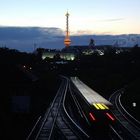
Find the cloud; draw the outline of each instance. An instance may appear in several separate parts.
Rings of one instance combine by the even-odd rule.
[[[95,33],[93,31],[89,30],[76,30],[78,31],[74,31],[69,34],[73,35],[89,35]]]
[[[51,28],[33,27],[0,27],[0,47],[3,46],[9,47],[10,48],[14,48],[21,51],[25,51],[29,52],[33,50],[33,46],[35,42],[37,45],[37,47],[57,48],[62,48],[63,46],[64,35],[62,30],[60,28],[56,28],[50,27]]]
[[[26,39],[26,40],[30,39],[28,40],[33,39],[37,39],[41,37],[42,39],[42,37],[45,38],[43,37],[47,38],[55,36],[62,36],[64,34],[62,30],[58,28],[50,28],[34,27],[0,27],[0,40],[6,39],[6,40],[10,39],[8,40],[22,40]]]
[[[47,35],[56,36],[60,36],[64,35],[64,32],[59,28],[49,27],[51,28],[39,28],[39,29],[42,34],[43,35]]]
[[[34,43],[38,44],[37,45],[36,47],[38,48],[39,47],[57,49],[62,49],[64,46],[64,35],[62,30],[58,28],[50,28],[32,27],[0,27],[0,47],[5,46],[9,48],[13,48],[19,50],[19,51],[32,52],[34,49]],[[140,35],[133,34],[131,35],[106,35],[110,33],[111,32],[104,32],[101,34],[94,33],[89,30],[78,30],[77,33],[70,36],[72,43],[71,45],[88,45],[89,43],[90,38],[93,38],[95,41],[96,45],[110,45],[114,44],[115,41],[119,40],[120,44],[122,45],[129,46],[133,46],[136,41],[139,42],[140,42]]]
[[[99,35],[112,35],[115,33],[112,31],[99,32],[92,30],[78,30],[76,31],[70,32],[71,36],[77,36],[90,35],[96,35],[94,34]]]
[[[100,22],[116,22],[126,20],[123,18],[111,18],[113,19],[109,19],[97,20]]]

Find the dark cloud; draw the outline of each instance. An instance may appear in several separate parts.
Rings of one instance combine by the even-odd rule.
[[[64,33],[61,29],[57,28],[51,28],[31,27],[0,27],[0,47],[7,46],[5,47],[16,49],[20,51],[31,52],[34,50],[34,44],[37,44],[36,47],[50,48],[54,49],[62,49],[64,46]],[[122,44],[125,46],[133,46],[136,42],[140,43],[140,35],[131,34],[129,35],[91,35],[85,34],[87,35],[79,35],[71,36],[72,45],[88,45],[89,43],[89,41],[92,37],[95,41],[96,45],[111,45],[118,40],[119,40],[120,44]]]
[[[26,39],[26,40],[30,39],[28,40],[33,39],[37,39],[41,37],[59,36],[62,36],[63,35],[63,31],[61,29],[57,28],[48,28],[32,27],[0,27],[0,40],[4,39],[9,40],[22,40]]]
[[[64,37],[64,33],[61,29],[57,28],[50,28],[32,27],[0,27],[0,47],[3,46],[5,46],[11,48],[17,49],[17,50],[30,52],[33,51],[34,47],[34,43],[38,44],[37,45],[37,47],[59,48],[62,48],[63,44],[59,42],[63,42]],[[61,45],[61,46],[59,45],[60,43]]]

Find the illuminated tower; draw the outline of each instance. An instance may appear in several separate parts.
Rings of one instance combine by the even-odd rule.
[[[67,49],[70,45],[71,41],[69,35],[69,13],[67,11],[66,16],[66,34],[65,38],[64,43]]]

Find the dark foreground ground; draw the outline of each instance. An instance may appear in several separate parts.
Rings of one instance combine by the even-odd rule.
[[[59,86],[60,81],[53,75],[50,75],[53,73],[46,73],[46,75],[47,79],[45,81],[43,78],[34,82],[33,82],[23,73],[17,70],[16,73],[10,73],[16,77],[13,79],[20,78],[23,80],[21,81],[18,80],[14,82],[16,83],[10,81],[7,85],[7,83],[2,83],[1,86],[1,96],[0,100],[1,104],[1,110],[0,114],[1,122],[1,131],[4,133],[0,133],[1,136],[0,139],[8,139],[10,136],[10,139],[19,140],[25,139],[29,133],[31,129],[37,120],[39,116],[43,114],[46,110],[56,93]],[[10,78],[12,77],[7,77]]]
[[[0,88],[1,97],[0,99],[1,107],[0,117],[1,123],[1,128],[0,139],[3,140],[8,139],[21,140],[25,140],[25,139],[29,133],[39,116],[43,114],[46,110],[50,104],[54,97],[59,87],[60,83],[59,75],[62,74],[69,77],[72,76],[77,76],[84,82],[93,89],[98,92],[107,99],[108,99],[111,94],[117,90],[127,85],[127,87],[124,95],[122,98],[123,103],[128,111],[132,113],[140,121],[140,113],[139,109],[140,105],[140,85],[139,87],[140,79],[140,52],[139,48],[134,49],[129,52],[116,55],[112,53],[109,53],[104,56],[81,56],[78,60],[64,64],[56,64],[55,62],[56,60],[43,61],[37,56],[30,54],[22,53],[4,48],[0,50]],[[137,102],[137,107],[133,108],[132,106],[132,102]],[[32,78],[31,74],[36,75],[37,79]]]

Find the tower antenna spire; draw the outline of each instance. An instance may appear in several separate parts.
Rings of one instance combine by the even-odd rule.
[[[66,35],[64,41],[64,43],[67,49],[70,45],[71,41],[69,35],[69,14],[67,9],[66,18]]]

